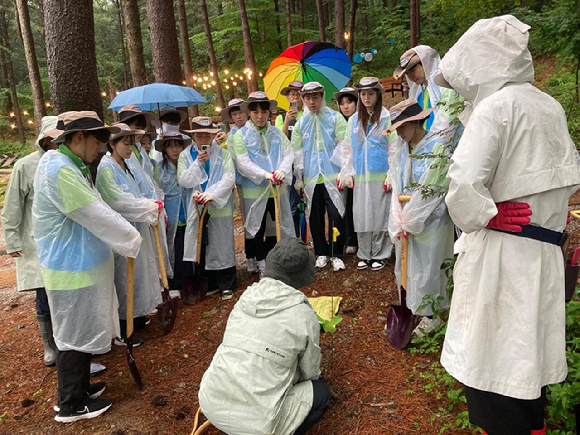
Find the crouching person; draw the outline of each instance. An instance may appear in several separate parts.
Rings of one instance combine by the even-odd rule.
[[[321,355],[319,344],[319,324],[315,313],[310,306],[305,295],[297,289],[312,283],[314,275],[314,256],[298,238],[287,238],[279,242],[267,256],[264,277],[245,291],[230,314],[223,340],[201,382],[199,394],[199,402],[204,415],[219,429],[231,435],[249,435],[274,434],[278,435],[303,434],[321,418],[330,402],[330,393],[326,385],[319,380]]]

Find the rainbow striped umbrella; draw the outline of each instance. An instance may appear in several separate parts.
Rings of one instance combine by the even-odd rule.
[[[345,86],[351,78],[352,63],[345,51],[328,42],[314,42],[308,41],[288,48],[282,54],[272,61],[264,78],[265,90],[269,98],[278,100],[278,106],[285,110],[289,110],[289,105],[285,97],[280,94],[281,90],[291,82],[297,80],[305,83],[313,81],[321,83],[325,88],[326,100],[332,99],[333,94]]]

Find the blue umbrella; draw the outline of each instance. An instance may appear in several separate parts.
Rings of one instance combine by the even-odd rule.
[[[109,106],[109,109],[117,111],[127,105],[137,105],[143,110],[150,111],[159,109],[159,107],[169,106],[176,107],[188,107],[207,102],[205,98],[195,90],[191,88],[176,85],[161,83],[155,83],[137,87],[120,92],[113,100]]]

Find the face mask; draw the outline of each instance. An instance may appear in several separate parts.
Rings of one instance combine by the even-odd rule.
[[[158,134],[162,132],[170,132],[172,131],[179,132],[180,125],[173,125],[163,122],[161,128],[157,130],[158,132]]]

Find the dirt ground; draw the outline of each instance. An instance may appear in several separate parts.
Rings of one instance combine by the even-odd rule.
[[[42,364],[42,347],[35,315],[33,293],[16,293],[13,259],[0,256],[0,434],[105,434],[118,435],[141,434],[189,434],[192,428],[200,380],[221,340],[229,313],[236,300],[222,302],[216,294],[192,308],[181,303],[174,330],[167,337],[160,334],[154,318],[150,326],[139,334],[147,343],[133,351],[145,385],[144,391],[138,391],[129,374],[123,349],[115,346],[108,354],[95,357],[95,361],[105,364],[108,370],[96,379],[108,383],[105,397],[114,401],[112,409],[97,419],[63,425],[53,421],[57,382],[56,369]],[[332,390],[333,400],[321,422],[309,432],[315,435],[437,434],[446,423],[453,423],[454,417],[439,410],[446,407],[446,399],[437,399],[437,390],[426,393],[424,387],[427,382],[419,375],[428,371],[435,358],[396,350],[389,345],[383,329],[389,304],[398,302],[392,263],[380,272],[356,271],[356,257],[346,256],[347,271],[333,273],[329,267],[317,272],[313,284],[302,290],[308,295],[334,295],[343,297],[339,313],[345,318],[338,326],[335,334],[321,333],[323,378]],[[258,278],[245,272],[242,231],[238,220],[235,225],[238,262],[238,296]],[[580,223],[574,219],[571,225],[573,246],[580,242]],[[446,434],[469,434],[467,430],[447,430]],[[580,196],[574,196],[570,204],[580,205]],[[218,430],[210,429],[207,434],[219,434]]]

